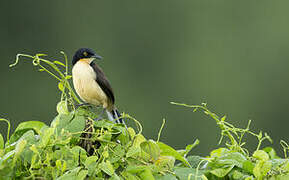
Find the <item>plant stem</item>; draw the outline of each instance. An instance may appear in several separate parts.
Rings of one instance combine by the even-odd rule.
[[[8,126],[7,131],[7,138],[6,136],[7,140],[8,145],[9,144],[10,130],[10,122],[8,120],[1,118],[0,121],[5,121],[6,122]]]

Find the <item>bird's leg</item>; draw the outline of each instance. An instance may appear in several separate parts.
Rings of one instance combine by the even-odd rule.
[[[127,126],[124,119],[122,118],[121,122],[125,127],[127,130]]]
[[[102,117],[105,111],[105,109],[103,109],[101,113],[98,117],[93,120],[96,121],[103,119],[103,117]]]
[[[124,118],[119,118],[118,121],[118,123],[123,124],[127,130],[127,126],[125,122]]]
[[[77,104],[75,105],[75,109],[77,109],[82,106],[86,106],[90,104],[88,103],[83,103],[81,104]]]

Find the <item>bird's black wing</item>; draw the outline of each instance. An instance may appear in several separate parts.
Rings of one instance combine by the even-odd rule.
[[[93,68],[96,73],[96,81],[106,95],[108,99],[112,104],[113,105],[115,101],[115,100],[114,96],[113,91],[110,84],[100,67],[98,67],[93,61],[92,63],[91,61],[90,66]]]

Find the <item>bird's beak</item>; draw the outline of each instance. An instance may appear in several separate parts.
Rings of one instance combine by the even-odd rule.
[[[99,55],[96,54],[92,56],[92,58],[101,60],[103,58]]]

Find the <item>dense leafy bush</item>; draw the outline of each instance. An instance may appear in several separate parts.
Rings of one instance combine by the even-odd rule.
[[[281,144],[285,155],[284,159],[277,156],[273,148],[269,147],[261,149],[262,141],[267,140],[272,141],[266,133],[255,133],[249,130],[250,121],[245,129],[235,127],[226,121],[226,116],[220,117],[208,109],[206,104],[198,105],[191,105],[172,103],[179,106],[183,106],[195,110],[201,110],[216,122],[221,131],[220,145],[225,140],[224,146],[211,151],[210,155],[205,158],[188,153],[199,143],[198,139],[181,150],[177,150],[159,140],[164,123],[161,127],[157,140],[147,139],[142,135],[142,126],[137,120],[124,112],[121,116],[128,121],[135,122],[137,131],[132,128],[103,119],[98,121],[92,120],[98,117],[98,113],[94,108],[87,106],[75,107],[74,103],[80,103],[68,82],[71,77],[68,73],[67,59],[64,55],[66,64],[57,61],[53,62],[40,58],[41,55],[32,56],[23,54],[17,56],[17,64],[19,56],[32,58],[33,64],[40,67],[41,71],[46,71],[59,81],[58,87],[62,93],[60,102],[56,105],[58,114],[49,126],[39,121],[29,121],[20,123],[10,137],[10,121],[0,119],[8,124],[7,139],[5,143],[2,135],[0,135],[0,179],[57,179],[61,180],[80,179],[146,179],[150,180],[157,179],[167,180],[208,179],[244,179],[248,180],[255,179],[289,179],[289,162],[287,158],[288,145],[282,140]],[[243,138],[245,134],[251,135],[258,140],[256,150],[251,154],[244,146]],[[65,72],[61,70],[62,65]]]

